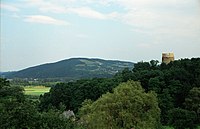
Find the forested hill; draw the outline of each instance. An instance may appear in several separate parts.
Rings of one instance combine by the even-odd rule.
[[[122,70],[127,67],[132,69],[134,64],[135,63],[129,62],[120,61],[106,60],[98,59],[78,58],[70,58],[72,59],[68,59],[53,63],[50,63],[37,66],[18,71],[8,75],[7,78],[56,78],[75,79],[87,78],[102,77],[110,77],[117,73],[117,72]]]

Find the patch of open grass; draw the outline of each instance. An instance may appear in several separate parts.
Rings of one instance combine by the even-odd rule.
[[[47,92],[49,92],[50,88],[51,87],[39,86],[26,86],[24,87],[25,93],[25,95],[33,95],[38,96],[43,94]]]

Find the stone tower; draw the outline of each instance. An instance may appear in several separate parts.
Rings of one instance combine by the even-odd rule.
[[[172,61],[174,61],[174,53],[162,53],[162,63],[168,64],[169,63]]]

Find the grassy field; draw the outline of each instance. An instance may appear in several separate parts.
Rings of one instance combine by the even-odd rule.
[[[39,86],[25,86],[24,88],[25,92],[25,95],[33,95],[38,96],[47,92],[49,92],[50,88],[51,87]]]

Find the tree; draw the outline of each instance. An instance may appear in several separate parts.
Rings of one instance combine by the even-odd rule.
[[[69,120],[68,120],[63,117],[61,117],[62,112],[57,110],[50,110],[46,112],[38,112],[37,107],[37,102],[27,99],[25,97],[23,93],[23,89],[21,87],[15,86],[10,86],[9,82],[5,79],[0,78],[0,128],[3,129],[16,129],[20,128],[43,129],[43,128],[48,129],[56,128],[57,129],[61,129],[65,128],[66,129],[70,129],[75,127],[73,123]]]
[[[134,64],[133,72],[134,70],[134,72],[142,70],[149,70],[151,67],[149,63],[150,62],[139,62],[136,64]]]
[[[185,106],[187,110],[194,111],[196,113],[197,117],[197,123],[200,123],[200,87],[195,87],[191,89],[188,96],[185,100]]]
[[[122,82],[127,82],[127,81],[132,79],[133,77],[132,71],[130,70],[128,69],[130,68],[126,68],[121,72],[122,76]]]
[[[188,128],[192,129],[196,128],[196,126],[194,122],[195,122],[197,116],[196,115],[194,111],[190,111],[183,109],[177,108],[175,108],[171,110],[170,109],[169,114],[170,118],[169,123],[171,125],[176,129],[183,129]]]
[[[30,108],[27,107],[32,106],[32,104],[29,104],[25,103],[25,98],[23,92],[23,88],[16,86],[10,86],[10,83],[6,79],[0,78],[0,128],[14,128],[12,127],[21,128],[26,126],[26,125],[30,123],[31,122],[26,121],[26,123],[23,122],[23,120],[31,120],[29,116],[30,114],[30,112],[27,113],[27,110],[32,109],[32,107]],[[29,106],[27,106],[28,104]]]
[[[165,83],[161,78],[159,75],[158,77],[152,78],[149,79],[148,86],[149,86],[148,89],[151,90],[155,91],[157,93],[162,93],[164,88],[166,84]]]
[[[39,129],[74,129],[75,127],[74,123],[70,120],[64,117],[60,111],[55,109],[51,109],[46,112],[40,113],[40,117],[39,115],[38,120],[36,123],[34,128]]]
[[[5,86],[9,86],[10,85],[9,82],[10,81],[8,81],[4,78],[0,78],[0,89],[1,89]]]
[[[164,124],[168,123],[169,119],[169,111],[174,108],[174,106],[173,99],[169,93],[168,89],[164,89],[162,94],[158,94],[159,107],[161,110],[161,122]]]
[[[120,128],[127,129],[133,128],[146,129],[154,129],[159,128],[160,120],[160,109],[159,109],[157,100],[156,95],[154,92],[145,93],[144,89],[141,86],[138,82],[130,81],[126,82],[128,83],[123,83],[114,89],[114,93],[108,93],[103,95],[103,96],[93,103],[90,101],[85,102],[83,106],[80,110],[81,121],[82,121],[87,128],[106,129],[114,128],[115,129],[122,129]]]
[[[150,61],[150,65],[152,68],[156,68],[159,62],[158,60],[152,60]]]
[[[96,100],[97,99],[103,94],[107,92],[111,92],[114,86],[115,88],[118,84],[117,80],[116,82],[112,79],[108,78],[95,78],[93,79],[85,79],[77,80],[76,82],[60,83],[57,84],[53,87],[51,89],[49,93],[46,93],[42,96],[40,96],[40,105],[39,105],[41,110],[45,110],[52,106],[57,107],[55,108],[59,109],[59,104],[61,103],[65,105],[67,109],[73,110],[76,113],[81,106],[82,102],[86,99]]]

